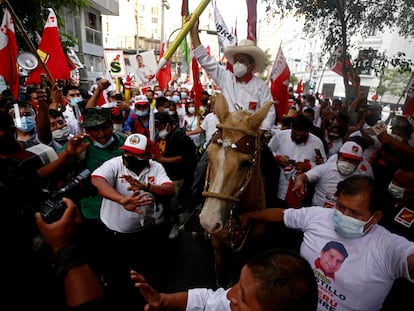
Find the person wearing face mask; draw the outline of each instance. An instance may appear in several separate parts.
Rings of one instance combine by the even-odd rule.
[[[199,126],[200,121],[197,115],[196,114],[195,108],[195,104],[194,100],[187,100],[186,110],[186,114],[184,118],[184,129],[187,133],[187,131],[192,131],[198,128]],[[197,149],[199,148],[201,143],[201,139],[200,134],[191,134],[193,135],[189,135]]]
[[[388,186],[388,192],[392,198],[390,203],[384,211],[384,216],[380,223],[382,225],[392,232],[401,235],[414,243],[414,167],[411,162],[401,167],[395,172],[391,181]],[[404,298],[410,296],[414,291],[414,285],[406,280],[402,279],[399,279],[394,282],[393,286],[384,303],[382,311],[395,310],[404,310],[405,307]]]
[[[51,145],[55,150],[57,150],[62,147],[66,143],[67,143],[70,138],[73,137],[69,128],[61,111],[53,109],[49,109],[50,130],[52,131],[52,135],[53,139]]]
[[[189,206],[191,198],[191,192],[190,190],[193,180],[196,163],[196,153],[195,146],[191,139],[186,135],[184,129],[178,126],[178,120],[171,117],[165,112],[157,112],[154,117],[155,119],[155,125],[158,135],[158,140],[159,154],[153,154],[153,159],[161,163],[164,167],[168,175],[173,182],[175,190],[175,195],[169,200],[168,211],[167,209],[169,219],[172,226],[169,236],[171,239],[175,239],[179,233],[180,219],[179,215],[186,210],[189,210]]]
[[[414,156],[414,148],[409,145],[408,141],[413,131],[413,127],[405,116],[397,116],[391,122],[391,133],[385,132],[379,133],[377,136],[381,142],[381,146],[372,158],[371,162],[378,188],[382,189],[385,192],[387,192],[387,188],[394,174],[398,168],[411,162]]]
[[[326,208],[315,206],[297,209],[268,208],[260,211],[250,212],[241,215],[240,219],[242,228],[248,224],[249,220],[257,220],[273,222],[283,222],[287,227],[302,231],[304,236],[300,249],[301,255],[314,267],[315,259],[319,257],[320,251],[328,241],[336,241],[344,246],[348,256],[335,275],[335,280],[328,280],[314,270],[319,292],[318,311],[324,311],[328,309],[343,310],[380,310],[383,302],[396,279],[403,278],[414,284],[414,243],[401,236],[391,232],[378,223],[383,216],[382,205],[383,193],[377,190],[371,177],[357,175],[353,175],[338,183],[337,190],[337,200],[335,208]]]
[[[321,161],[326,162],[326,156],[322,141],[316,136],[309,132],[313,122],[301,114],[298,114],[292,121],[292,128],[276,132],[269,142],[269,147],[273,154],[274,158],[281,170],[279,178],[278,197],[280,206],[291,206],[290,201],[296,201],[297,196],[292,192],[292,188],[297,175],[308,171],[317,165],[317,155],[314,150],[318,148],[321,153]]]
[[[130,283],[129,276],[129,269],[133,268],[146,273],[152,280],[158,284],[162,281],[164,274],[162,267],[168,266],[163,259],[168,257],[162,253],[166,248],[168,229],[168,224],[163,222],[164,210],[162,199],[172,197],[175,193],[174,186],[161,163],[151,160],[152,143],[143,134],[131,134],[119,149],[123,151],[122,155],[113,158],[105,162],[92,173],[91,181],[103,198],[101,208],[100,217],[106,228],[107,243],[105,256],[108,264],[104,270],[104,278],[110,292],[109,299],[115,303],[119,309],[130,310],[134,305],[137,310],[142,309],[141,303]]]
[[[81,132],[81,129],[79,125],[79,122],[81,118],[81,110],[79,104],[82,100],[81,94],[78,86],[72,85],[68,85],[63,88],[62,92],[64,99],[65,104],[62,108],[62,112],[65,118],[66,122],[71,130],[71,134],[75,135],[76,134]]]
[[[129,136],[133,133],[137,133],[142,134],[150,138],[149,120],[150,122],[150,103],[145,95],[139,95],[135,97],[134,112],[130,113],[123,125],[122,131]]]
[[[371,177],[374,177],[371,166],[368,162],[364,162],[362,156],[363,152],[363,148],[355,142],[351,141],[346,141],[338,152],[337,156],[320,165],[317,165],[308,171],[297,176],[294,186],[292,190],[299,198],[305,193],[306,186],[310,183],[314,184],[315,190],[311,200],[311,205],[332,208],[335,206],[336,200],[337,183],[352,175],[363,175]]]
[[[248,39],[241,40],[237,46],[228,46],[224,51],[224,55],[228,62],[232,66],[233,70],[228,70],[207,53],[206,49],[201,43],[198,32],[199,24],[198,19],[194,24],[190,32],[194,56],[202,67],[220,89],[221,94],[226,98],[230,112],[240,110],[244,110],[253,113],[270,101],[273,101],[269,86],[255,74],[263,71],[266,66],[267,58],[263,50],[257,46],[255,41]],[[272,203],[277,200],[278,177],[280,174],[280,169],[274,162],[265,137],[271,135],[271,130],[276,118],[275,106],[273,104],[269,110],[258,131],[260,138],[260,146],[261,150],[260,154],[261,172],[264,179],[266,198],[267,202]]]
[[[245,110],[253,113],[269,101],[273,101],[269,88],[264,81],[254,75],[263,71],[266,65],[266,55],[252,40],[246,39],[239,42],[238,46],[227,47],[223,53],[229,63],[233,66],[233,72],[228,70],[215,61],[212,57],[208,55],[205,48],[201,43],[198,32],[199,24],[197,20],[190,32],[193,46],[194,56],[206,72],[220,88],[223,95],[227,100],[230,112],[238,110]],[[260,132],[270,132],[276,118],[275,108],[272,106],[262,124]]]
[[[66,162],[61,174],[62,182],[66,181],[68,177],[72,176],[80,170],[87,169],[92,172],[106,161],[114,157],[119,156],[124,152],[118,148],[123,146],[125,138],[113,131],[113,123],[111,117],[111,109],[107,108],[87,108],[82,111],[83,121],[81,125],[87,134],[78,135],[71,139],[63,147],[58,150],[59,158],[66,158]],[[79,200],[78,205],[80,209],[83,220],[84,239],[85,249],[88,250],[87,256],[91,258],[91,264],[98,274],[102,273],[102,262],[104,258],[103,252],[105,249],[105,238],[104,240],[105,227],[100,219],[100,210],[102,201],[102,197],[92,191],[90,195]]]

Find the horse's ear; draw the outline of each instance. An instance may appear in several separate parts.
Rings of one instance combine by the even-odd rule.
[[[259,129],[262,122],[265,118],[266,117],[269,110],[272,107],[273,103],[274,102],[271,101],[267,102],[258,110],[252,115],[249,118],[249,122],[248,120],[251,129]]]
[[[224,122],[224,121],[227,117],[229,114],[228,104],[225,98],[222,94],[218,93],[216,93],[216,97],[215,101],[214,110],[220,122]]]

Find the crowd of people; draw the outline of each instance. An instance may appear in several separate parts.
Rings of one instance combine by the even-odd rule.
[[[16,100],[6,89],[0,96],[0,192],[4,202],[4,237],[13,232],[13,239],[6,238],[6,267],[11,273],[7,278],[10,290],[25,293],[34,305],[48,311],[67,308],[134,309],[158,310],[170,308],[181,310],[378,310],[404,310],[405,300],[414,289],[414,144],[412,117],[392,114],[387,120],[382,120],[380,104],[368,102],[362,93],[349,102],[327,98],[320,94],[291,94],[291,107],[286,115],[276,118],[275,107],[270,109],[259,130],[261,141],[261,166],[266,186],[267,210],[240,215],[242,225],[247,225],[250,219],[284,223],[287,227],[303,232],[300,248],[267,252],[251,259],[241,271],[239,282],[230,289],[195,289],[181,293],[160,294],[155,290],[162,285],[166,267],[163,263],[168,239],[175,239],[185,227],[185,221],[203,202],[201,195],[208,159],[206,150],[219,122],[214,111],[214,94],[207,88],[203,91],[201,102],[197,103],[192,89],[171,83],[164,91],[157,86],[142,93],[139,89],[133,90],[129,103],[122,92],[107,91],[111,83],[103,78],[98,80],[90,95],[75,80],[63,81],[46,89],[32,86]],[[266,61],[266,54],[250,40],[242,40],[238,46],[227,48],[224,54],[233,67],[232,72],[213,60],[199,40],[197,21],[190,32],[195,57],[227,100],[230,111],[246,110],[252,113],[272,99],[269,88],[255,73],[262,71]],[[107,102],[99,107],[98,99],[105,92]]]

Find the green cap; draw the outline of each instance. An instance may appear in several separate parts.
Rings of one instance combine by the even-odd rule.
[[[83,121],[81,124],[82,128],[93,127],[98,126],[104,124],[109,121],[111,121],[111,111],[110,109],[102,108],[87,108],[82,111]]]

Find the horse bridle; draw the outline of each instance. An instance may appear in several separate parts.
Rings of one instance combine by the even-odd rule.
[[[252,155],[252,156],[249,162],[250,164],[248,171],[240,187],[234,195],[225,195],[220,193],[207,191],[209,184],[210,165],[208,165],[204,188],[206,190],[202,192],[202,196],[215,198],[223,200],[231,201],[232,203],[228,220],[228,232],[230,236],[230,247],[237,252],[242,249],[247,239],[251,227],[250,223],[244,232],[244,236],[242,242],[236,250],[235,236],[239,224],[236,206],[240,201],[240,197],[247,187],[253,175],[254,170],[257,163],[257,159],[260,145],[259,142],[259,135],[252,131],[218,123],[216,126],[218,129],[213,136],[211,140],[212,143],[221,144],[225,148],[229,147],[239,152]],[[234,143],[226,139],[222,140],[222,129],[240,132],[246,134]]]

